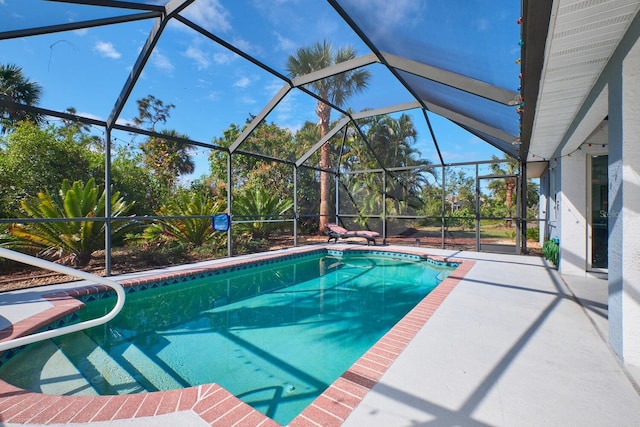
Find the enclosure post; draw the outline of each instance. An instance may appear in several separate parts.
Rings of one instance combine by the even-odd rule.
[[[387,174],[386,170],[387,169],[383,170],[383,187],[382,208],[382,212],[383,240],[383,244],[386,244],[387,230],[386,206],[386,182]]]
[[[476,245],[475,250],[480,252],[480,189],[479,170],[479,166],[476,162],[475,167],[476,196],[475,222],[476,230]]]
[[[520,175],[521,195],[520,200],[521,210],[520,208],[522,221],[521,222],[521,253],[528,254],[527,241],[527,194],[528,186],[527,171],[526,162],[520,161]]]
[[[442,194],[441,207],[441,248],[444,249],[445,247],[445,205],[446,201],[445,194],[445,165],[441,165],[442,170],[441,193]]]
[[[227,161],[227,207],[228,215],[230,216],[231,222],[233,217],[232,212],[232,169],[231,152],[228,152]],[[232,228],[230,225],[227,231],[227,239],[228,243],[227,245],[228,253],[228,257],[232,257]]]
[[[298,211],[297,188],[297,182],[298,168],[294,163],[293,168],[293,199],[294,207],[293,205],[294,213],[294,224],[293,228],[294,246],[295,248],[298,244]]]
[[[335,198],[335,223],[338,224],[339,222],[339,179],[338,175],[334,175]],[[319,230],[319,234],[323,232],[323,230]]]
[[[111,264],[112,260],[111,255],[111,217],[112,213],[111,196],[111,130],[108,126],[105,133],[106,134],[105,147],[105,276],[107,277],[111,275]]]

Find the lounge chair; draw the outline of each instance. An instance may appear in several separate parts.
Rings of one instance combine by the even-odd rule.
[[[330,242],[332,238],[337,243],[338,238],[345,238],[358,237],[365,238],[368,246],[371,241],[375,246],[375,238],[381,236],[378,232],[366,230],[348,230],[342,227],[337,224],[329,223],[325,225],[326,229],[326,233],[329,237],[327,242]]]

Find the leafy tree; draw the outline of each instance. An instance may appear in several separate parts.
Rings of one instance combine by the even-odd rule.
[[[266,186],[283,198],[290,197],[293,187],[293,173],[292,166],[282,162],[266,160],[259,157],[246,154],[235,154],[232,158],[232,175],[233,183],[236,188],[241,188],[246,185],[255,186]],[[299,146],[293,143],[293,136],[289,130],[281,128],[273,123],[262,123],[252,132],[240,147],[241,152],[252,152],[275,158],[295,159],[302,154]],[[209,157],[210,167],[212,178],[219,183],[226,183],[227,165],[227,153],[213,150]],[[229,128],[224,131],[222,138],[214,138],[213,143],[222,147],[228,147],[235,141],[243,130],[237,125],[232,123]]]
[[[195,165],[190,153],[196,149],[192,145],[177,142],[174,138],[189,139],[188,135],[180,134],[174,130],[162,130],[160,133],[168,138],[156,137],[151,137],[141,144],[140,148],[142,152],[143,163],[152,170],[160,183],[166,191],[173,190],[177,177],[183,174],[188,174],[194,171]],[[148,130],[156,133],[156,127],[160,122],[165,123],[170,116],[171,109],[175,108],[175,104],[167,104],[151,95],[137,101],[139,115],[132,120],[139,127],[147,126]]]
[[[430,217],[434,217],[425,220],[425,224],[430,225],[440,225],[441,221],[440,219],[443,214],[442,197],[442,189],[437,176],[435,185],[428,182],[421,188],[421,198],[423,201],[423,205],[419,212],[421,214]],[[434,174],[439,175],[436,171]]]
[[[84,146],[95,151],[104,151],[104,141],[99,136],[91,134],[91,126],[82,122],[68,119],[62,119],[62,125],[57,129],[60,136],[67,139],[79,141]],[[68,107],[64,112],[75,115],[77,111],[74,107]]]
[[[504,201],[504,216],[511,217],[515,216],[516,212],[515,211],[514,200],[517,189],[517,179],[514,175],[518,173],[519,168],[518,163],[514,160],[498,163],[491,163],[490,167],[493,175],[505,175],[505,179],[493,179],[489,185],[489,189],[493,191],[494,197],[498,197]],[[512,221],[511,220],[507,220],[505,225],[510,226]],[[492,160],[499,160],[497,156],[492,156]],[[506,155],[504,155],[506,159],[510,158]]]
[[[170,116],[171,109],[175,108],[175,104],[169,104],[165,105],[163,101],[156,98],[152,95],[147,95],[149,96],[136,101],[138,108],[138,116],[133,119],[134,124],[139,127],[143,127],[146,123],[148,130],[155,131],[156,126],[159,122],[166,123],[166,122]]]
[[[6,65],[0,65],[0,96],[6,97],[11,101],[31,106],[37,105],[40,99],[42,89],[40,85],[24,76],[22,68],[14,64],[8,64]],[[8,127],[12,127],[20,121],[27,119],[36,123],[41,122],[41,116],[34,113],[28,113],[24,111],[15,110],[0,106],[0,133],[5,133]]]
[[[62,133],[52,125],[42,128],[29,121],[22,121],[15,126],[13,131],[0,140],[0,213],[4,216],[15,216],[20,207],[20,200],[36,196],[39,192],[56,193],[64,179],[85,181],[96,176],[104,183],[104,154],[87,148],[86,144],[75,139],[73,135]]]
[[[152,172],[144,166],[139,153],[135,154],[123,147],[119,147],[114,150],[114,154],[111,166],[111,180],[113,188],[121,193],[122,197],[127,200],[136,202],[129,212],[135,215],[153,215],[161,203],[163,191],[161,184]]]
[[[81,267],[88,264],[94,251],[104,247],[106,225],[104,221],[84,221],[30,223],[13,225],[9,232],[20,240],[12,245],[17,248],[40,251],[41,255],[58,258],[62,262]],[[20,205],[29,218],[93,218],[105,216],[106,191],[104,191],[98,196],[99,190],[93,178],[84,184],[79,180],[70,185],[68,180],[64,180],[57,196],[42,192],[38,194],[37,200],[23,200]],[[123,200],[117,191],[111,194],[112,217],[124,216],[132,205]],[[112,226],[112,236],[119,237],[131,223],[123,221],[113,221]]]
[[[194,192],[181,192],[157,210],[157,215],[171,217],[179,216],[187,218],[158,220],[155,224],[145,229],[144,238],[148,241],[170,241],[197,247],[220,238],[218,234],[214,233],[211,226],[211,216],[220,212],[225,208],[224,203],[207,195]],[[188,218],[191,216],[204,216],[208,218]]]
[[[299,211],[302,215],[301,222],[301,228],[306,234],[318,233],[318,221],[304,215],[315,215],[320,210],[320,194],[318,188],[319,177],[320,173],[312,168],[298,168],[297,176],[298,186],[298,191],[297,198]],[[297,131],[294,137],[294,145],[297,147],[309,147],[320,140],[320,130],[317,124],[308,121],[303,124],[302,128]],[[318,164],[314,154],[309,160],[314,164]],[[335,203],[331,194],[330,197],[330,203]],[[307,149],[303,149],[300,154],[304,154]]]
[[[163,187],[169,190],[174,188],[176,180],[180,175],[193,173],[195,168],[195,164],[191,156],[190,152],[195,150],[194,146],[176,142],[175,140],[156,137],[150,137],[146,142],[141,145],[141,150],[143,154],[143,162],[146,167],[152,171]],[[174,138],[178,138],[189,139],[188,135],[179,134],[174,130],[162,130],[161,134]]]
[[[312,46],[298,49],[295,55],[290,56],[286,65],[289,75],[294,78],[300,76],[306,75],[312,72],[327,68],[348,60],[354,59],[357,55],[354,47],[349,46],[335,50],[327,40]],[[371,74],[365,70],[352,70],[309,83],[310,88],[321,97],[339,107],[343,106],[351,96],[366,89]],[[320,175],[320,211],[319,230],[322,231],[329,220],[330,209],[331,176],[327,171],[331,169],[330,145],[326,144],[321,148],[320,161],[320,167],[322,171]],[[319,119],[320,137],[322,138],[329,133],[331,107],[325,103],[319,100],[316,107],[316,113]]]

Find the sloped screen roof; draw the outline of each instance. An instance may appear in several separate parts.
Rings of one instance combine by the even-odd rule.
[[[316,107],[319,99],[330,105],[332,126],[356,125],[359,119],[378,114],[410,114],[417,132],[416,149],[435,164],[488,159],[502,151],[517,157],[519,131],[520,39],[520,2],[509,0],[328,0],[282,0],[277,2],[254,0],[45,1],[37,0],[5,0],[0,3],[0,50],[3,64],[17,64],[26,76],[42,85],[43,93],[38,107],[53,116],[71,109],[78,118],[113,129],[115,141],[135,138],[128,132],[138,111],[136,101],[150,95],[174,107],[165,126],[176,130],[178,136],[203,147],[215,146],[231,123],[248,127],[230,148],[260,153],[260,144],[245,141],[259,122],[269,122],[295,133],[308,122],[317,123]],[[350,60],[307,75],[292,76],[287,59],[298,54],[299,49],[324,43],[335,49],[350,47],[354,53]],[[339,74],[362,71],[368,76],[366,87],[344,100],[328,99],[314,84]],[[287,162],[313,161],[312,153],[319,146],[307,146],[281,152]],[[7,98],[0,98],[0,104],[9,105]]]

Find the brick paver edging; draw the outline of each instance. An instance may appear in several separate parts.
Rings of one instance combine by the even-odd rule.
[[[0,380],[0,422],[20,424],[56,424],[105,421],[146,417],[191,410],[210,425],[223,426],[279,426],[276,422],[246,404],[217,384],[209,384],[181,389],[130,395],[104,396],[61,396],[45,395],[20,389]],[[433,260],[460,263],[459,267],[432,291],[300,414],[289,425],[293,427],[316,426],[328,427],[340,426],[378,381],[456,286],[474,265],[473,261],[450,259],[428,255]],[[54,319],[67,315],[82,306],[81,302],[65,293],[58,293],[47,296],[53,307],[32,318],[16,323],[5,336],[0,335],[0,339],[8,339],[42,327]],[[402,252],[425,257],[424,252],[404,250]]]

